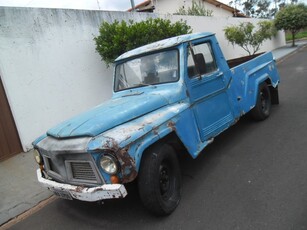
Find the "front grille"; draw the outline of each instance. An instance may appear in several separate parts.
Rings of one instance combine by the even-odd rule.
[[[92,137],[86,137],[63,139],[59,139],[49,136],[48,136],[39,142],[37,146],[43,158],[44,162],[44,167],[47,175],[52,179],[57,182],[79,186],[84,186],[91,187],[104,184],[105,182],[95,162],[95,160],[90,153],[85,150],[87,145],[91,138]]]
[[[96,182],[97,180],[96,176],[94,172],[90,163],[91,162],[70,162],[71,166],[71,170],[73,179],[81,180],[85,180],[92,181]]]
[[[50,158],[46,157],[46,158],[48,162],[47,161],[50,170],[56,173],[60,173],[56,170],[56,166],[55,166]]]
[[[85,160],[80,159],[76,160],[67,159],[66,161],[65,159],[65,165],[67,173],[67,178],[69,183],[79,185],[94,185],[101,184],[102,182],[99,175],[94,163],[92,161],[83,159]]]
[[[93,186],[100,185],[104,183],[103,179],[100,175],[98,169],[89,153],[69,153],[57,152],[41,150],[44,159],[45,165],[45,169],[49,177],[58,182],[71,184],[72,185]]]

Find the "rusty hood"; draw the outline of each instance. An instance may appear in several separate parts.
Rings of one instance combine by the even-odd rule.
[[[66,121],[51,129],[46,134],[57,138],[65,138],[86,136],[93,137],[98,135],[112,128],[129,121],[151,112],[164,106],[168,104],[168,101],[162,96],[158,94],[143,94],[139,95],[135,95],[123,97],[112,99],[86,112]]]

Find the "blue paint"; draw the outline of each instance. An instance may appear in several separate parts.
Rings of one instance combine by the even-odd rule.
[[[167,100],[163,96],[155,94],[147,95],[149,94],[141,94],[137,95],[129,96],[113,99],[109,101],[98,106],[91,110],[62,123],[54,128],[53,128],[48,131],[48,135],[53,136],[58,138],[62,138],[82,136],[89,136],[93,137],[99,134],[116,126],[155,110],[164,106],[168,104]]]

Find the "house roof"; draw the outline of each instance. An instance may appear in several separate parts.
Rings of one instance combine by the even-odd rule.
[[[136,48],[125,53],[119,56],[115,61],[117,61],[139,55],[145,53],[151,52],[162,49],[173,47],[181,43],[191,41],[196,39],[210,36],[214,35],[213,33],[209,32],[200,32],[202,33],[197,33],[187,34],[169,38],[152,43]]]
[[[127,11],[130,12],[134,9],[138,12],[153,12],[154,8],[154,6],[151,0],[147,0],[139,4],[135,5],[135,7],[133,8],[128,9]]]
[[[232,13],[234,17],[247,17],[246,15],[240,12],[240,10],[234,8],[228,5],[223,3],[216,0],[202,0],[217,7],[221,8]],[[131,12],[134,8],[135,9],[139,12],[154,12],[152,11],[156,8],[155,7],[152,1],[152,0],[147,0],[137,5],[133,8],[128,9],[127,11]]]
[[[223,3],[216,0],[203,0],[203,1],[211,4],[215,6],[223,9],[232,13],[233,13],[234,17],[247,17],[246,15],[240,12],[240,10],[234,8],[228,5]]]

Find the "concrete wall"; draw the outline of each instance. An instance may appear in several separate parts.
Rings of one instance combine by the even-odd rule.
[[[104,63],[100,60],[100,56],[95,51],[95,44],[93,39],[98,33],[99,26],[102,21],[127,20],[132,19],[136,21],[144,20],[148,17],[167,17],[173,21],[184,19],[193,28],[194,32],[205,31],[215,32],[227,58],[237,57],[246,53],[239,48],[230,46],[225,39],[222,31],[226,24],[236,24],[242,21],[257,21],[250,19],[207,17],[186,17],[166,15],[133,13],[56,9],[20,8],[0,7],[0,73],[17,127],[24,150],[30,149],[33,140],[52,126],[68,118],[92,107],[111,97],[112,85],[112,69],[107,69]],[[275,39],[264,44],[261,51],[267,51],[284,45],[284,34],[280,32]]]
[[[237,25],[242,22],[251,22],[255,24],[259,23],[259,19],[250,18],[220,17],[204,17],[186,16],[182,19],[186,20],[189,25],[193,27],[193,32],[197,32],[208,31],[215,33],[223,52],[226,59],[230,59],[234,58],[248,55],[247,52],[238,46],[232,46],[226,39],[224,35],[224,28],[229,25]],[[279,47],[285,45],[285,36],[283,31],[279,31],[277,35],[270,40],[266,40],[261,47],[259,52],[263,52],[270,51]],[[179,17],[172,16],[172,20]]]

